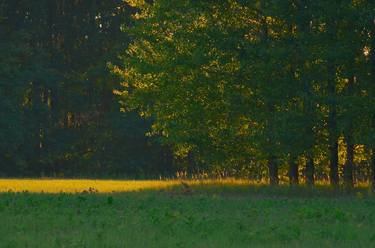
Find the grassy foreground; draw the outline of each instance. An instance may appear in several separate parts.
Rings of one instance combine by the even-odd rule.
[[[5,192],[0,194],[0,247],[89,247],[225,247],[375,247],[375,198],[365,190],[348,193],[334,191],[323,187],[315,189],[282,187],[278,188],[247,184],[243,181],[233,182],[206,182],[202,184],[195,182],[189,187],[180,186],[178,181],[145,181],[141,182],[119,181],[97,181],[96,188],[100,193],[91,193],[86,189],[95,187],[89,181],[67,180],[45,180],[23,181],[16,180],[10,181],[0,180],[0,187],[4,192],[5,186],[13,191],[30,191],[21,193]],[[112,186],[110,182],[116,182],[129,187]],[[85,193],[55,193],[60,191]],[[115,187],[119,193],[111,193]],[[66,185],[62,188],[58,189],[57,185]],[[41,192],[42,188],[45,193],[29,193]],[[143,188],[139,185],[149,185]],[[151,187],[152,182],[157,186]]]

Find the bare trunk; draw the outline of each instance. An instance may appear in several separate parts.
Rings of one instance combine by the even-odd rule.
[[[370,179],[371,181],[372,189],[375,190],[375,150],[373,147],[372,151],[371,160],[370,164],[371,162],[371,179]]]
[[[347,156],[346,163],[344,167],[344,184],[346,188],[353,188],[354,184],[353,179],[354,157],[354,145],[352,141],[352,139],[349,134],[349,136],[347,138],[347,144],[346,148]]]
[[[346,150],[347,154],[346,163],[344,167],[344,186],[347,188],[353,188],[354,184],[353,172],[354,168],[354,150],[353,129],[352,118],[348,116],[347,124],[348,122],[348,127],[346,133]],[[355,76],[350,76],[349,81],[347,89],[347,96],[353,96],[354,92],[354,90]]]
[[[279,184],[278,171],[278,166],[276,157],[273,154],[269,156],[268,163],[269,176],[270,184],[272,185],[277,185]],[[267,17],[266,16],[262,16],[261,31],[261,37],[262,43],[268,46],[269,40],[269,33],[267,21]],[[268,148],[272,150],[273,145],[274,141],[272,136],[274,136],[275,135],[271,135],[272,138],[269,138],[268,143]],[[268,103],[268,109],[271,114],[274,110],[274,103],[270,102],[272,103]],[[260,11],[262,12],[265,7],[265,3],[264,1],[260,1]],[[271,123],[267,123],[271,131],[269,131],[273,134],[274,134],[274,130],[273,125],[271,120]],[[267,74],[266,79],[266,81],[270,80]]]
[[[273,185],[277,185],[279,184],[278,171],[278,165],[275,157],[271,157],[268,161],[269,174],[270,184]]]
[[[297,157],[291,156],[289,164],[289,181],[290,185],[298,185],[299,183],[298,163],[298,162],[296,158]]]
[[[375,20],[374,18],[371,33],[372,34],[371,47],[371,58],[370,56],[371,64],[371,71],[372,83],[375,84]],[[371,166],[371,181],[373,190],[375,190],[375,150],[374,143],[372,147]],[[374,130],[375,128],[375,113],[373,113],[372,118],[372,130]]]
[[[309,155],[306,162],[306,183],[311,186],[315,184],[314,176],[315,172],[315,168],[313,156],[311,155]]]
[[[328,124],[329,140],[329,151],[330,171],[329,176],[330,174],[330,184],[333,186],[338,186],[339,182],[338,167],[338,137],[337,130],[336,95],[336,70],[334,65],[332,61],[328,61],[328,69],[329,77],[328,88],[329,108]]]
[[[338,186],[339,182],[338,169],[338,142],[339,141],[335,140],[330,144],[330,182],[332,186]]]
[[[33,144],[33,154],[32,161],[35,163],[34,168],[37,168],[38,172],[39,173],[44,174],[44,168],[42,167],[40,162],[42,157],[42,150],[44,145],[43,142],[44,133],[43,122],[42,109],[43,101],[42,97],[43,93],[42,87],[37,83],[33,83],[33,91],[32,102],[33,114],[36,115],[37,121],[35,127],[34,125]]]

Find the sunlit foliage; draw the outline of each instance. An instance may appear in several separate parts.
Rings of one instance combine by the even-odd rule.
[[[374,39],[373,25],[374,5],[364,1],[357,2],[349,1],[331,2],[323,1],[225,1],[209,2],[160,0],[149,4],[143,3],[135,19],[135,26],[128,30],[133,40],[123,57],[124,65],[122,70],[116,71],[123,76],[123,98],[125,110],[136,110],[144,117],[152,117],[154,122],[151,133],[162,137],[162,141],[174,147],[176,156],[194,157],[193,169],[199,166],[213,170],[218,166],[228,171],[239,171],[246,167],[263,168],[267,165],[271,183],[278,183],[279,171],[285,164],[289,164],[288,174],[292,183],[299,183],[300,162],[304,160],[307,168],[303,170],[309,183],[313,183],[317,165],[325,162],[325,175],[329,175],[332,184],[336,186],[342,173],[346,185],[352,187],[354,180],[354,151],[356,145],[367,145],[362,154],[373,149],[374,84],[373,61],[374,53],[367,52]],[[367,159],[369,175],[372,160],[370,154]],[[347,154],[343,163],[340,154]]]

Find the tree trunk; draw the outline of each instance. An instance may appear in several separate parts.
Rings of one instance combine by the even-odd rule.
[[[371,68],[371,72],[372,84],[375,84],[375,20],[374,18],[371,32],[371,38],[372,36],[371,43],[371,54],[370,58]],[[375,148],[373,145],[372,149],[371,164],[371,181],[373,190],[375,190]],[[372,130],[374,130],[375,128],[375,113],[373,113],[372,118]]]
[[[174,171],[174,159],[173,148],[171,145],[167,145],[162,148],[162,162],[161,166],[162,170],[164,170],[168,176],[172,174]]]
[[[306,181],[307,185],[312,186],[315,184],[314,176],[315,172],[315,168],[313,156],[311,155],[309,155],[306,162]]]
[[[336,94],[336,81],[335,77],[336,71],[334,66],[332,62],[328,62],[328,69],[330,76],[330,80],[328,83],[328,90],[329,112],[328,121],[329,143],[329,147],[330,175],[330,184],[333,186],[338,186],[339,182],[338,169],[338,138],[337,131]]]
[[[298,165],[298,162],[296,158],[297,157],[291,156],[289,164],[289,181],[290,185],[298,185],[299,183]]]
[[[275,157],[271,157],[268,161],[269,177],[271,186],[272,185],[277,185],[279,184],[278,171],[278,165]]]
[[[371,162],[371,179],[370,179],[371,181],[372,189],[375,190],[375,150],[373,147],[372,151],[371,160],[370,164]]]
[[[333,186],[338,186],[339,182],[338,169],[338,140],[336,139],[335,141],[334,139],[330,145],[330,174],[329,172],[330,178],[330,184]]]
[[[329,54],[326,60],[327,66],[327,93],[326,97],[328,108],[329,113],[327,122],[328,134],[329,150],[330,172],[329,171],[331,185],[336,187],[339,183],[338,166],[338,141],[337,118],[337,94],[336,90],[337,78],[337,71],[336,58]],[[327,23],[327,32],[331,37],[332,40],[328,41],[334,44],[337,40],[337,30],[338,30],[336,21],[331,21]]]
[[[197,165],[194,151],[192,150],[188,152],[187,158],[188,166],[187,171],[189,175],[189,176],[193,176],[194,172],[196,172],[195,170],[197,169]]]
[[[347,154],[346,161],[344,168],[344,184],[345,188],[353,188],[354,184],[353,180],[354,158],[354,149],[353,130],[352,117],[349,115],[347,120],[348,126],[346,134],[346,150]],[[349,97],[353,96],[354,92],[354,90],[355,76],[350,76],[349,81],[347,88],[347,96]],[[351,110],[346,110],[349,111]]]
[[[346,163],[344,167],[344,186],[347,188],[353,188],[354,184],[353,181],[354,153],[354,145],[352,141],[352,139],[349,134],[349,136],[347,138],[347,143],[346,150],[347,154]]]
[[[44,114],[42,110],[43,108],[43,98],[42,100],[43,91],[42,86],[38,83],[33,82],[32,110],[34,116],[33,123],[34,128],[32,136],[33,152],[30,163],[32,164],[32,166],[38,174],[43,175],[45,169],[41,162],[42,154],[42,150],[44,146],[43,142],[44,134]]]

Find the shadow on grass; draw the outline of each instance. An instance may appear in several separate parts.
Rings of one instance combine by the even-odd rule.
[[[176,186],[172,186],[166,189],[160,190],[160,192],[164,192],[168,194],[177,195],[201,195],[203,194],[214,195],[214,194],[226,197],[248,197],[271,198],[307,198],[318,197],[329,198],[352,197],[360,199],[362,198],[375,197],[375,192],[371,191],[371,189],[367,187],[359,187],[350,189],[346,189],[342,187],[320,186],[314,186],[314,187],[302,185],[298,186],[280,185],[282,186],[258,185],[229,185],[213,184],[209,185],[205,184],[199,185],[191,185],[187,186],[184,184]]]

